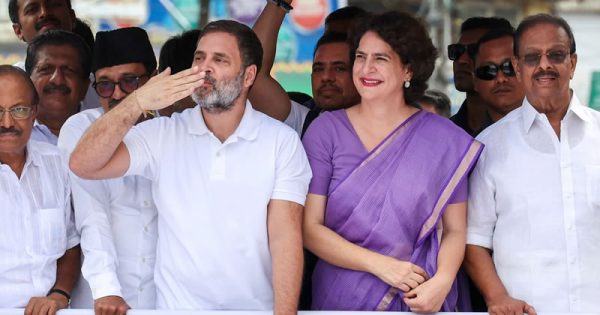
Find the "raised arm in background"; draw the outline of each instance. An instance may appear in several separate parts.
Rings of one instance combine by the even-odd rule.
[[[263,47],[263,57],[261,69],[249,93],[249,98],[254,108],[280,121],[285,121],[290,113],[291,107],[291,102],[286,92],[276,80],[270,75],[275,58],[277,40],[278,34],[285,16],[285,11],[269,1],[268,2],[252,28],[258,37]],[[290,4],[292,0],[282,0]]]

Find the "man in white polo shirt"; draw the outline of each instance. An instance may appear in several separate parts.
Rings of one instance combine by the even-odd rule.
[[[216,21],[207,25],[200,36],[192,68],[170,76],[168,70],[154,77],[91,126],[73,152],[70,163],[72,171],[84,178],[104,178],[138,174],[152,180],[153,196],[157,206],[159,234],[155,275],[158,308],[178,309],[273,310],[278,314],[296,314],[302,269],[301,216],[311,172],[298,135],[287,126],[254,110],[247,100],[247,95],[261,66],[262,50],[258,37],[248,27],[233,21]],[[168,118],[163,117],[145,122],[130,130],[143,110],[159,110],[192,93],[199,106]]]

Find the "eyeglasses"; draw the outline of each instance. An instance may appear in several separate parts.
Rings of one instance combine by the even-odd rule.
[[[557,65],[555,64],[560,64],[564,62],[565,58],[570,54],[570,52],[558,50],[554,50],[544,53],[528,53],[523,56],[523,60],[526,65],[532,67],[539,65],[542,56],[546,56],[547,60],[551,63]]]
[[[466,51],[470,57],[474,52],[475,48],[476,50],[477,45],[476,43],[468,44],[460,44],[456,43],[458,44],[451,44],[447,46],[447,48],[448,58],[452,61],[458,60]]]
[[[486,65],[475,69],[475,76],[480,79],[488,81],[495,79],[500,71],[506,75],[506,76],[513,77],[515,76],[515,72],[512,64],[510,60],[505,60],[501,65],[492,64]]]
[[[13,119],[17,120],[21,120],[29,118],[33,112],[33,108],[28,106],[18,106],[7,109],[0,108],[0,119],[2,119],[4,115],[4,113],[9,112]]]
[[[112,96],[114,92],[116,84],[120,86],[118,87],[124,92],[129,94],[136,90],[140,84],[140,80],[145,77],[149,77],[148,73],[138,76],[126,76],[115,82],[106,80],[97,81],[92,84],[93,87],[96,91],[99,96],[104,98],[108,98]]]

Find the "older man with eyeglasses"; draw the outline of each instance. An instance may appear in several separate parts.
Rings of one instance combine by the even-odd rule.
[[[466,259],[470,274],[483,293],[490,313],[516,314],[541,312],[597,312],[600,293],[600,168],[600,113],[582,105],[570,86],[577,62],[576,45],[570,26],[562,18],[543,14],[529,17],[521,22],[515,33],[513,62],[516,73],[523,85],[526,97],[521,106],[481,133],[477,138],[487,146],[470,178],[468,225]]]
[[[0,230],[3,234],[0,238],[0,308],[26,308],[25,314],[55,314],[57,310],[68,307],[71,291],[79,274],[80,255],[79,238],[75,230],[70,199],[69,175],[65,158],[55,146],[30,139],[39,99],[33,83],[25,72],[19,68],[7,65],[0,65]]]
[[[155,306],[156,290],[153,279],[157,233],[157,214],[151,191],[151,181],[139,176],[128,176],[111,180],[89,181],[81,179],[73,175],[73,196],[78,229],[81,235],[82,250],[85,258],[82,268],[82,278],[74,292],[72,305],[76,308],[95,308],[97,314],[124,314],[128,308],[151,309]],[[115,107],[126,97],[146,82],[156,71],[156,59],[146,32],[142,28],[132,27],[97,33],[92,62],[92,69],[95,79],[92,85],[100,98],[101,108],[86,110],[71,117],[61,129],[58,146],[70,153],[88,127],[101,116]],[[145,119],[143,114],[137,122]]]

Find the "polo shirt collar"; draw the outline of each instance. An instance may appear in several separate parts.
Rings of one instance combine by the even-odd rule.
[[[249,100],[247,100],[245,106],[245,110],[241,121],[238,127],[232,136],[234,136],[250,141],[254,140],[258,134],[258,128],[260,124],[259,114],[254,110]]]
[[[583,121],[587,122],[591,121],[590,114],[586,111],[584,107],[580,102],[573,91],[567,112],[564,116],[574,115],[579,118]],[[523,121],[523,125],[525,132],[529,132],[535,120],[538,115],[542,115],[532,106],[526,98],[525,98],[521,107]]]
[[[186,110],[181,114],[186,122],[187,124],[188,133],[198,135],[204,135],[210,133],[210,131],[207,127],[203,118],[202,112],[200,106],[198,105],[193,108]]]
[[[238,127],[230,137],[235,137],[244,139],[249,141],[255,139],[258,134],[258,128],[260,124],[260,120],[256,112],[249,101],[247,99],[245,107],[244,113]],[[204,120],[200,106],[197,106],[187,111],[186,119],[188,123],[188,131],[190,134],[203,135],[211,133]],[[201,115],[199,120],[197,115]]]

